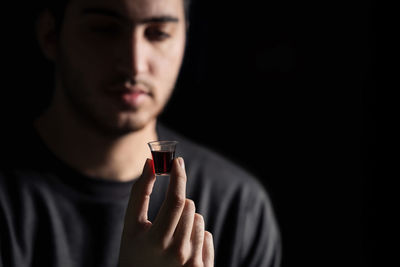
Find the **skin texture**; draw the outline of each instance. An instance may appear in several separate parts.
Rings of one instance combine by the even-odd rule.
[[[91,125],[106,133],[120,135],[143,128],[149,121],[155,119],[167,102],[172,92],[182,61],[185,43],[185,25],[183,9],[181,0],[153,0],[117,1],[103,0],[99,1],[91,0],[80,1],[72,0],[67,8],[65,18],[56,53],[48,55],[57,61],[57,74],[56,95],[60,101],[65,102]],[[137,106],[131,107],[122,103],[111,94],[130,86],[136,86],[150,94]],[[163,18],[164,15],[179,20],[161,23],[151,22],[145,23],[153,18]],[[104,13],[100,9],[116,13],[119,17]]]
[[[195,213],[195,207],[194,202],[185,198],[186,179],[187,181],[183,158],[178,158],[174,160],[170,178],[170,182],[166,198],[154,222],[148,221],[147,215],[150,196],[155,180],[154,171],[152,165],[152,160],[147,160],[141,177],[135,184],[132,190],[130,201],[128,205],[130,212],[126,215],[124,231],[121,246],[120,263],[120,267],[133,266],[213,266],[214,256],[213,242],[211,233],[204,230],[204,218],[199,214]]]
[[[154,222],[147,221],[147,213],[150,196],[155,179],[153,162],[145,157],[152,157],[146,143],[157,139],[156,128],[157,117],[166,104],[173,90],[183,60],[186,27],[182,0],[71,0],[67,7],[61,30],[57,33],[54,18],[47,10],[43,12],[37,21],[37,38],[44,54],[55,65],[55,92],[50,106],[35,122],[35,127],[51,151],[68,165],[89,176],[123,182],[139,176],[133,187],[126,214],[120,253],[120,267],[171,266],[213,266],[214,252],[212,236],[205,230],[203,217],[196,213],[193,201],[186,199],[186,174],[182,157],[174,160],[167,194],[161,209]]]
[[[127,180],[139,176],[146,157],[151,157],[146,143],[157,139],[155,128],[157,117],[166,104],[173,90],[183,58],[186,38],[186,26],[182,0],[82,0],[71,0],[65,12],[64,22],[59,33],[55,31],[55,23],[50,14],[44,12],[38,23],[38,39],[44,53],[55,64],[55,93],[50,107],[37,122],[37,128],[54,152],[67,163],[89,175],[106,179]],[[133,98],[128,91],[145,91],[134,101],[125,101]]]

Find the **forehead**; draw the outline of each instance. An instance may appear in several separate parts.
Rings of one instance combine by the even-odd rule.
[[[150,17],[163,15],[172,16],[179,18],[183,17],[184,13],[183,0],[70,0],[68,7],[75,15],[81,15],[84,10],[88,8],[99,8],[111,10],[116,12],[127,18],[134,20],[139,20],[144,19]]]

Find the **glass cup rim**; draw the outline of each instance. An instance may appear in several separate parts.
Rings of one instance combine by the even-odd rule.
[[[159,141],[154,141],[148,142],[148,144],[149,146],[154,145],[174,145],[178,144],[178,141],[173,141],[161,140],[157,140]]]

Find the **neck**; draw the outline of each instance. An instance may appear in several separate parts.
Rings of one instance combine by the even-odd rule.
[[[156,127],[156,120],[154,120],[141,129],[119,137],[112,137],[103,135],[94,129],[80,125],[79,121],[73,119],[55,108],[51,108],[34,122],[35,127],[49,149],[58,157],[63,161],[75,169],[88,176],[110,180],[119,181],[128,181],[133,179],[139,177],[142,171],[146,158],[151,158],[151,153],[146,142],[157,140]]]

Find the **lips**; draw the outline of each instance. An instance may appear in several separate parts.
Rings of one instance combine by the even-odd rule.
[[[150,94],[150,90],[146,86],[139,84],[131,85],[125,84],[123,91],[136,92],[148,94]]]
[[[147,99],[151,97],[151,94],[149,90],[144,86],[136,85],[135,85],[127,87],[125,86],[121,89],[117,89],[112,91],[112,95],[125,107],[131,108],[132,109],[136,109],[140,107],[146,100]]]
[[[127,92],[122,94],[122,96],[121,96],[125,103],[126,103],[133,106],[139,106],[137,105],[141,102],[140,100],[149,95],[141,91],[135,91],[133,92]]]

